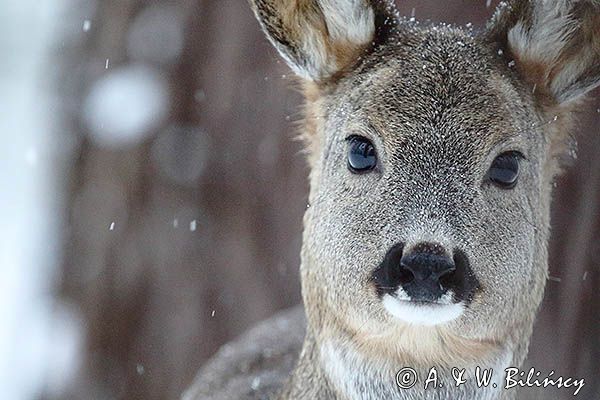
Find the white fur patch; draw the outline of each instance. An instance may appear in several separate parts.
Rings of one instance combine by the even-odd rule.
[[[321,8],[325,17],[329,33],[334,41],[341,40],[360,45],[370,42],[373,38],[375,31],[375,17],[373,9],[369,6],[365,0],[320,0]]]
[[[339,42],[344,45],[364,46],[373,40],[375,33],[375,17],[373,9],[369,6],[365,0],[320,0],[319,2],[324,16],[331,42]],[[319,32],[313,31],[308,28],[304,35],[302,50],[311,62],[304,68],[292,65],[295,72],[306,79],[318,79],[335,74],[341,67],[332,55],[328,53],[328,48]]]
[[[325,76],[329,76],[336,72],[337,66],[335,63],[329,62],[329,55],[327,50],[327,46],[321,35],[318,31],[309,30],[304,33],[302,45],[302,51],[306,56],[307,65],[301,66],[296,65],[292,62],[288,62],[296,74],[306,79],[311,80],[318,79]]]
[[[572,37],[581,26],[581,22],[573,14],[574,0],[539,0],[534,2],[534,10],[530,26],[524,21],[518,22],[508,33],[508,41],[513,52],[523,60],[538,63],[545,65],[547,75],[541,78],[548,79]],[[591,49],[585,51],[582,44],[581,55],[573,58],[570,62],[563,66],[553,78],[553,82],[547,82],[548,87],[560,102],[565,102],[582,94],[592,88],[575,88],[573,92],[568,90],[581,75],[585,68],[592,64],[594,55]],[[589,1],[598,5],[598,1]]]
[[[406,300],[399,299],[387,294],[383,298],[383,305],[386,310],[395,317],[407,323],[415,325],[433,326],[449,322],[458,318],[464,313],[464,302],[454,304],[449,301],[451,295],[444,296],[439,303],[428,305],[424,305],[416,304]]]
[[[571,1],[561,0],[556,1],[539,1],[535,2],[532,24],[532,27],[526,27],[523,21],[516,24],[508,33],[508,39],[512,49],[523,58],[534,60],[552,65],[556,61],[569,38],[577,28],[579,24],[570,16],[571,5]]]
[[[337,390],[341,391],[347,399],[352,399],[371,398],[371,396],[365,396],[365,392],[361,394],[355,384],[360,379],[356,375],[360,369],[349,367],[360,365],[364,362],[358,354],[352,351],[348,352],[346,349],[342,350],[341,346],[337,345],[326,340],[320,347],[320,351],[321,361],[326,373],[331,381],[335,385]]]
[[[321,364],[325,373],[337,391],[346,400],[372,400],[411,399],[430,400],[443,398],[450,399],[473,400],[492,400],[501,398],[504,373],[504,369],[508,367],[512,358],[512,353],[508,351],[499,354],[496,360],[483,360],[474,363],[469,367],[473,370],[478,366],[484,369],[490,368],[494,369],[490,385],[483,387],[476,387],[476,380],[471,376],[461,390],[453,387],[424,390],[419,390],[423,384],[423,380],[414,387],[415,391],[406,391],[404,397],[397,389],[393,381],[395,374],[402,366],[394,362],[389,363],[384,359],[378,359],[374,362],[370,361],[350,344],[332,340],[324,340],[319,347]],[[425,379],[428,369],[418,372],[420,379]]]
[[[510,367],[511,360],[513,355],[511,352],[505,351],[503,355],[498,359],[493,367],[493,377],[492,381],[498,389],[503,387],[503,381],[505,374],[505,369]]]

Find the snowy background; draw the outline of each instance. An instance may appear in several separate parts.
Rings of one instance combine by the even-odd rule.
[[[0,221],[0,398],[7,400],[54,399],[177,399],[200,365],[222,344],[263,318],[300,301],[298,271],[302,214],[306,205],[306,170],[299,143],[293,140],[300,102],[288,70],[267,43],[244,0],[189,0],[167,1],[131,0],[6,0],[0,7],[0,140]],[[558,183],[554,212],[550,279],[531,347],[530,363],[539,369],[587,379],[578,399],[600,399],[600,279],[597,256],[600,249],[600,102],[596,96],[577,133],[581,149],[577,163]],[[398,3],[403,15],[481,26],[497,1],[464,1],[406,0]],[[531,398],[548,399],[548,392],[532,393]],[[567,392],[559,391],[551,398],[569,398]]]

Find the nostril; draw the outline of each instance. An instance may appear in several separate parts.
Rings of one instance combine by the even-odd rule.
[[[456,272],[456,266],[454,265],[449,269],[439,276],[438,277],[439,282],[442,287],[447,287],[451,285],[453,280],[453,278]]]
[[[415,280],[415,273],[408,268],[405,268],[401,262],[401,266],[399,272],[399,280],[401,284],[407,284]]]
[[[443,276],[437,279],[436,282],[440,289],[445,290],[451,288],[452,284],[452,278],[453,274],[449,272],[449,274]]]
[[[443,265],[438,269],[436,273],[434,273],[435,277],[439,279],[449,276],[456,271],[456,268],[454,263],[445,263],[445,265]]]

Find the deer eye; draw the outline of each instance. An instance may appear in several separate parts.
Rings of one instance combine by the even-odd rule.
[[[377,157],[374,145],[368,138],[355,135],[348,138],[349,143],[348,160],[348,168],[352,173],[359,174],[368,172],[374,169],[377,164]]]
[[[508,152],[498,155],[489,169],[488,176],[491,182],[503,189],[511,189],[516,186],[519,176],[519,161],[523,156],[518,152]]]

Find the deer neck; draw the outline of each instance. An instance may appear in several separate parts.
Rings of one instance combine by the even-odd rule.
[[[309,327],[299,362],[279,400],[305,400],[322,399],[345,400],[418,400],[451,399],[507,400],[516,398],[514,390],[501,390],[504,386],[504,370],[516,362],[514,351],[505,350],[492,357],[458,368],[466,370],[462,376],[466,382],[456,387],[456,379],[461,371],[452,372],[452,367],[435,365],[428,367],[398,365],[395,361],[383,359],[369,359],[363,352],[350,342],[343,340],[318,339]],[[397,382],[399,371],[408,367],[408,374],[415,373],[418,378],[417,383],[410,388],[401,388]],[[483,380],[487,373],[490,379],[486,382],[477,380],[476,370],[479,365],[479,377]],[[426,390],[425,383],[429,382]]]

